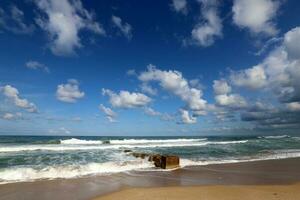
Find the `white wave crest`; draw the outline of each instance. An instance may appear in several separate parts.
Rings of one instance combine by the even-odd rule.
[[[267,154],[256,157],[250,158],[230,159],[220,160],[202,161],[198,161],[187,159],[180,159],[180,167],[195,166],[209,165],[216,164],[237,163],[246,162],[260,161],[267,160],[273,160],[291,158],[296,158],[300,157],[300,150],[277,150],[279,151],[270,152],[270,154]]]
[[[51,166],[41,169],[36,169],[29,167],[16,167],[0,171],[0,184],[3,184],[15,182],[25,182],[46,179],[69,178],[73,178],[91,175],[98,175],[116,173],[135,170],[144,169],[153,167],[153,164],[147,161],[139,159],[135,161],[131,161],[116,163],[118,162],[95,163],[91,163],[84,165],[79,165],[57,166]]]
[[[35,151],[39,150],[46,151],[66,151],[87,150],[95,150],[116,149],[122,149],[143,148],[160,148],[181,147],[206,146],[207,145],[221,145],[232,144],[245,143],[249,141],[247,140],[242,140],[238,141],[208,141],[189,143],[160,143],[154,144],[156,143],[142,144],[122,144],[116,145],[112,144],[94,145],[83,145],[85,144],[73,146],[75,145],[28,145],[8,146],[4,146],[0,147],[0,152],[9,152],[30,151]]]
[[[263,136],[263,138],[270,139],[278,139],[291,137],[287,135],[277,135],[275,136]]]
[[[186,139],[182,138],[182,139],[148,139],[133,139],[115,140],[110,140],[110,144],[147,144],[152,143],[150,144],[157,143],[190,143],[204,141],[208,140],[206,138],[196,139]]]
[[[60,143],[63,144],[103,144],[103,142],[99,140],[82,140],[74,138],[70,138],[72,139],[62,140],[60,140]]]

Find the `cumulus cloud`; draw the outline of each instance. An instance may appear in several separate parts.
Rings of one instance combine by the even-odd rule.
[[[237,72],[232,72],[230,77],[233,84],[240,87],[246,87],[250,89],[258,89],[263,87],[266,86],[267,82],[267,77],[265,73],[265,71],[261,65],[258,65],[251,68]]]
[[[5,85],[5,86],[0,88],[0,90],[3,94],[6,97],[12,101],[17,107],[27,110],[29,112],[33,112],[31,113],[37,112],[37,109],[34,103],[29,102],[27,99],[20,98],[19,92],[18,89],[10,85]]]
[[[109,101],[112,106],[116,108],[134,108],[141,107],[145,106],[151,102],[151,98],[141,93],[137,93],[133,92],[131,93],[127,91],[120,91],[119,94],[116,93],[110,90],[102,88],[102,94],[105,95],[107,95],[109,97]]]
[[[156,95],[157,94],[157,90],[151,86],[146,83],[142,83],[140,86],[141,90],[146,93],[150,95]]]
[[[147,115],[151,116],[158,117],[162,120],[167,121],[169,121],[173,120],[174,117],[173,116],[166,113],[162,113],[157,111],[152,108],[149,107],[145,107],[144,109],[144,113]]]
[[[151,82],[158,82],[161,87],[172,94],[179,97],[185,104],[185,108],[180,110],[182,121],[183,123],[187,123],[196,122],[196,116],[202,115],[206,113],[206,109],[207,103],[202,97],[202,90],[198,88],[191,87],[188,80],[185,79],[180,72],[171,70],[167,71],[162,70],[158,69],[153,65],[148,65],[148,70],[141,73],[138,77],[139,80],[143,82],[143,84],[148,84]],[[189,110],[193,112],[193,117],[188,114]]]
[[[254,105],[248,105],[239,110],[242,121],[253,122],[257,125],[258,128],[268,129],[281,128],[299,128],[300,120],[300,58],[297,43],[299,43],[300,28],[296,27],[285,33],[283,39],[263,60],[263,61],[256,65],[237,72],[231,72],[230,79],[232,84],[238,87],[251,89],[256,91],[262,91],[267,94],[275,106],[258,103]],[[243,102],[239,97],[233,97],[229,93],[224,96],[215,96],[218,105],[223,105],[230,104],[230,102],[237,101],[239,100]]]
[[[76,100],[83,98],[85,94],[84,92],[80,91],[79,87],[79,83],[77,80],[73,79],[69,79],[67,84],[61,84],[57,86],[56,97],[58,100],[69,103],[74,103],[78,101]]]
[[[1,28],[3,29],[12,32],[16,34],[30,34],[34,32],[35,27],[33,24],[29,24],[25,23],[25,21],[24,12],[14,5],[12,5],[9,9],[5,10],[4,11],[1,7],[0,10],[0,30]]]
[[[238,26],[242,28],[246,28],[250,30],[254,34],[263,34],[267,35],[272,36],[278,33],[274,19],[277,14],[279,6],[279,1],[273,0],[234,0],[232,9],[233,15],[233,22]]]
[[[202,97],[202,91],[198,89],[190,87],[188,81],[184,78],[180,72],[176,71],[168,70],[170,71],[165,71],[158,69],[153,65],[149,65],[148,70],[143,72],[138,76],[139,80],[146,83],[149,82],[154,81],[158,82],[161,87],[171,93],[181,98],[181,100],[185,102],[187,107],[191,110],[204,110],[206,106],[206,102]]]
[[[256,128],[261,129],[272,129],[276,128],[277,129],[291,127],[295,128],[299,128],[300,120],[300,113],[298,109],[297,111],[297,105],[295,104],[288,104],[287,103],[287,108],[283,107],[284,108],[269,106],[268,105],[258,106],[257,104],[247,109],[247,110],[241,113],[241,119],[244,121],[251,122],[256,124]],[[291,106],[290,109],[288,106]]]
[[[300,39],[300,27],[296,27],[287,32],[284,36],[284,41],[283,43],[285,47],[289,57],[292,59],[300,59],[300,47],[299,43]]]
[[[247,106],[247,102],[246,101],[243,97],[238,94],[225,94],[221,95],[217,95],[216,94],[215,99],[218,105],[222,106],[226,106],[234,108],[242,108]]]
[[[102,104],[100,104],[99,107],[100,110],[105,114],[108,121],[111,122],[116,122],[116,119],[117,115],[111,108],[107,107],[106,107]]]
[[[37,61],[31,60],[27,62],[26,61],[25,65],[27,68],[35,70],[42,70],[48,73],[50,72],[48,67],[45,65]]]
[[[47,32],[50,38],[50,48],[53,54],[61,56],[71,55],[75,53],[75,49],[82,47],[81,41],[79,35],[80,31],[84,30],[88,30],[100,35],[105,35],[105,31],[99,23],[95,21],[95,17],[93,13],[85,9],[82,4],[80,0],[36,0],[35,3],[39,9],[46,17],[39,15],[36,19],[37,24],[44,30]]]
[[[192,85],[190,86],[201,90],[204,88],[206,88],[201,84],[199,79],[191,79],[193,80],[189,80],[189,84]]]
[[[199,22],[193,29],[191,33],[192,39],[190,43],[193,44],[205,47],[212,45],[215,41],[218,38],[222,37],[222,27],[223,29],[222,21],[219,16],[218,9],[218,1],[214,0],[199,0],[202,6],[201,7],[201,12],[203,20],[203,22]]]
[[[226,107],[235,108],[243,108],[247,106],[247,102],[246,101],[243,97],[238,94],[228,94],[230,93],[232,89],[231,88],[225,80],[215,80],[213,86],[214,91],[215,95],[215,98],[217,105]]]
[[[132,29],[131,25],[125,22],[122,22],[122,19],[120,17],[116,16],[113,15],[112,17],[112,21],[115,27],[117,27],[125,37],[129,40],[132,38]]]
[[[197,122],[197,118],[193,116],[190,115],[188,111],[189,110],[180,109],[179,112],[180,110],[180,114],[182,122],[182,123],[187,124],[193,124]]]
[[[171,8],[175,11],[179,13],[186,14],[187,14],[187,1],[185,0],[172,0]]]
[[[147,108],[144,108],[145,115],[146,114],[150,116],[159,116],[162,114],[160,112],[156,111],[149,107],[145,107]]]
[[[292,102],[296,102],[300,101],[300,86],[299,82],[300,78],[300,56],[298,55],[298,51],[297,46],[294,46],[294,43],[298,44],[298,38],[300,34],[299,27],[297,27],[285,33],[283,42],[268,54],[264,60],[256,66],[245,69],[238,72],[232,72],[230,77],[233,84],[239,87],[244,87],[257,90],[263,88],[267,89],[274,92],[280,102],[284,102],[287,103]]]
[[[290,102],[292,103],[287,103],[286,106],[288,110],[293,111],[300,111],[300,102]]]
[[[231,88],[225,80],[214,80],[213,86],[214,92],[216,95],[220,95],[227,94],[231,92]]]

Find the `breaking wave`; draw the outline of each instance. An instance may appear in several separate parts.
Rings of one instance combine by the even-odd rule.
[[[61,140],[60,139],[60,144],[103,144],[103,141],[99,140],[79,140],[81,139],[71,138],[73,139]]]
[[[66,144],[62,145],[29,145],[7,146],[1,146],[0,148],[0,152],[7,152],[30,151],[35,151],[39,150],[50,151],[63,151],[86,150],[93,150],[116,149],[121,149],[144,148],[157,148],[182,147],[196,146],[217,145],[221,145],[234,144],[245,143],[249,141],[247,140],[241,140],[237,141],[203,141],[188,143],[189,142],[184,143],[184,142],[180,143],[178,142],[164,143],[166,142],[160,143],[150,143],[149,141],[149,144],[143,143],[139,144],[139,143],[135,144],[131,143],[131,144],[112,144],[90,145],[92,144],[96,144],[91,142],[95,142],[97,141],[87,141],[85,142],[90,142],[87,146],[86,143],[75,143],[78,145],[70,145]]]
[[[16,167],[5,169],[0,171],[0,184],[4,184],[16,182],[26,182],[44,179],[55,179],[62,178],[66,179],[92,175],[103,175],[123,172],[132,171],[159,171],[163,170],[154,168],[152,163],[147,161],[147,159],[136,159],[136,160],[117,162],[94,163],[90,163],[83,165],[78,164],[80,163],[64,166],[48,166],[40,169],[36,169],[31,167]],[[289,151],[275,151],[267,155],[263,155],[259,157],[255,157],[251,158],[247,157],[239,159],[210,160],[206,161],[198,161],[184,158],[180,160],[180,167],[198,166],[216,164],[218,164],[248,162],[264,160],[268,160],[289,158],[300,157],[300,150],[293,150]]]

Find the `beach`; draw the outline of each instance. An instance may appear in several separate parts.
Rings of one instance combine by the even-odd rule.
[[[262,161],[243,162],[237,163],[187,167],[180,169],[169,171],[136,171],[126,172],[103,176],[93,176],[80,178],[47,180],[30,182],[15,183],[0,185],[0,199],[12,200],[21,199],[81,199],[79,200],[96,199],[102,200],[109,199],[180,199],[206,199],[210,200],[219,199],[259,199],[299,199],[300,195],[300,158],[289,158],[287,159],[281,159]]]
[[[247,186],[201,186],[179,187],[172,187],[150,188],[145,188],[141,189],[139,188],[129,189],[118,192],[102,197],[97,198],[94,200],[115,200],[119,199],[126,200],[141,200],[139,199],[148,200],[183,200],[181,199],[190,200],[197,200],[201,199],[210,200],[273,200],[295,200],[299,199],[300,191],[300,184],[293,185],[281,185]]]

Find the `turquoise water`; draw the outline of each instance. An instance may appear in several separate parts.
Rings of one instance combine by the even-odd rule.
[[[185,167],[195,165],[206,165],[210,164],[238,162],[296,157],[300,157],[300,137],[294,137],[283,135],[281,136],[249,137],[130,137],[81,137],[11,136],[0,136],[0,184],[13,182],[32,181],[43,179],[70,178],[100,174],[107,174],[135,170],[160,170],[153,167],[153,164],[145,160],[136,158],[127,153],[124,153],[124,149],[130,149],[137,152],[142,152],[179,155],[181,159],[181,167]]]

